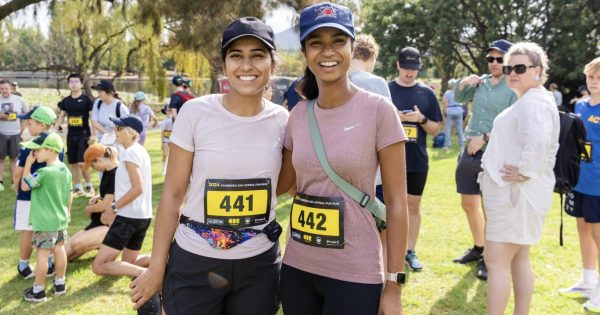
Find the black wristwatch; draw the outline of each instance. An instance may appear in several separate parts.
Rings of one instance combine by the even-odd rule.
[[[404,286],[408,279],[408,275],[404,272],[391,273],[387,272],[385,274],[385,280],[393,282],[399,285]]]
[[[115,214],[117,211],[116,203],[114,201],[111,205],[111,207]]]
[[[422,125],[427,123],[428,122],[428,118],[424,116],[420,123]]]

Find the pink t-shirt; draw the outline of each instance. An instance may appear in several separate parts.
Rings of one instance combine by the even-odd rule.
[[[293,152],[292,159],[297,177],[297,192],[310,195],[325,197],[344,197],[343,227],[344,239],[344,249],[322,248],[308,245],[289,239],[287,245],[283,262],[292,267],[315,274],[349,282],[374,284],[383,283],[382,247],[372,214],[341,191],[329,178],[322,168],[313,148],[307,117],[307,101],[302,101],[291,111],[284,146]],[[378,165],[378,151],[390,145],[407,140],[396,110],[392,103],[386,98],[360,89],[345,105],[332,109],[323,109],[315,105],[315,113],[329,162],[336,173],[370,196],[375,196],[375,176]]]
[[[283,142],[288,116],[287,109],[266,100],[263,110],[255,116],[249,117],[237,116],[223,107],[220,93],[197,98],[186,102],[177,116],[170,139],[177,146],[194,154],[191,178],[184,206],[181,213],[198,222],[205,222],[205,194],[207,179],[239,180],[248,179],[270,179],[272,190],[268,222],[252,227],[260,230],[275,218],[275,210],[277,203],[275,192],[282,159]],[[181,224],[174,235],[179,246],[189,252],[202,256],[220,259],[242,259],[255,256],[264,252],[272,247],[273,243],[262,233],[228,250],[214,248],[204,239],[187,226]]]

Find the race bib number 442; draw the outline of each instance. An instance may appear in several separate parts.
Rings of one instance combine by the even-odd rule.
[[[295,197],[293,203],[290,216],[292,239],[307,245],[319,247],[340,249],[344,248],[343,218],[344,202],[342,197],[317,197],[298,193]]]
[[[256,179],[207,179],[205,184],[204,205],[205,223],[211,225],[227,227],[249,227],[267,223],[269,219],[271,198],[271,178],[258,178]]]

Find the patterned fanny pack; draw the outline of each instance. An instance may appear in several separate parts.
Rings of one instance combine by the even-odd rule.
[[[213,248],[224,249],[229,249],[243,243],[261,233],[263,233],[273,242],[277,241],[282,232],[281,226],[274,220],[261,230],[246,228],[239,229],[219,227],[209,225],[195,221],[184,215],[181,215],[179,223],[193,230],[197,234],[208,242]]]

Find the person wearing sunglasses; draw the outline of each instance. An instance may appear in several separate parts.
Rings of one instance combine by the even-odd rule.
[[[484,231],[485,219],[483,215],[480,192],[480,186],[477,180],[477,176],[481,170],[481,161],[492,126],[493,121],[498,114],[515,102],[517,98],[514,92],[508,87],[507,82],[502,72],[502,67],[505,55],[512,43],[502,38],[493,42],[487,50],[486,58],[490,74],[479,75],[473,74],[458,81],[454,88],[454,97],[456,102],[465,103],[472,101],[472,115],[465,130],[466,145],[458,160],[455,176],[457,191],[461,196],[461,203],[466,215],[474,242],[474,246],[466,250],[464,254],[454,259],[453,262],[463,264],[477,262],[476,277],[482,280],[487,280],[487,270],[483,259],[484,243]]]
[[[528,314],[533,290],[533,276],[530,263],[529,252],[531,245],[538,243],[543,229],[544,220],[552,205],[552,195],[555,183],[554,166],[559,144],[560,119],[554,97],[542,86],[547,77],[548,65],[547,55],[539,45],[529,42],[521,42],[512,46],[505,57],[503,71],[509,86],[518,96],[517,101],[510,107],[501,112],[495,119],[487,147],[482,159],[481,189],[486,216],[486,264],[489,269],[487,315],[504,314],[509,298],[512,283],[514,290],[514,314]]]

